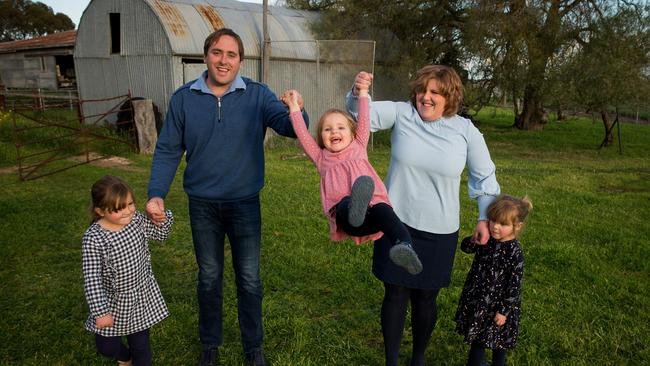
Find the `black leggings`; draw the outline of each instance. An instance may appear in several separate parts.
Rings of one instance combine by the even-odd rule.
[[[468,356],[467,366],[481,366],[483,361],[486,346],[484,344],[477,342],[472,342],[470,350]],[[506,350],[504,349],[492,349],[492,366],[504,366],[505,362]]]
[[[413,347],[410,366],[421,366],[425,364],[425,352],[437,319],[437,311],[436,298],[440,289],[412,289],[392,284],[384,283],[385,293],[381,311],[381,322],[385,348],[386,366],[396,366],[398,362],[399,351],[405,320],[408,302],[411,301],[411,322],[413,337]]]
[[[150,366],[152,363],[152,353],[150,348],[149,335],[149,330],[147,329],[139,332],[127,335],[128,349],[122,342],[121,337],[117,336],[113,337],[106,337],[96,334],[96,347],[98,352],[103,356],[120,361],[125,361],[132,360],[133,366]]]
[[[404,242],[412,244],[412,240],[409,232],[394,212],[391,206],[385,203],[379,203],[369,207],[364,221],[362,225],[358,227],[351,226],[348,221],[348,217],[350,196],[345,196],[336,206],[336,211],[335,211],[337,227],[341,228],[348,235],[360,237],[373,234],[382,231],[387,237],[393,245],[398,241]]]

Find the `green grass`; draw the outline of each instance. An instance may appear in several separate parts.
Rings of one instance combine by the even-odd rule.
[[[498,178],[504,193],[530,196],[535,206],[521,240],[526,258],[523,292],[523,314],[519,346],[508,354],[508,365],[638,365],[650,363],[650,238],[650,159],[646,149],[650,136],[650,126],[622,124],[623,156],[615,146],[597,151],[602,138],[603,126],[584,119],[547,124],[544,131],[526,132],[511,129],[512,115],[500,109],[494,117],[491,110],[478,117],[497,169]],[[308,160],[294,157],[300,152],[293,143],[282,142],[267,153],[266,185],[262,192],[263,218],[262,273],[264,284],[265,349],[272,365],[383,365],[383,350],[379,319],[383,288],[370,272],[372,245],[355,246],[351,242],[333,243],[328,240],[327,222],[320,209],[317,172]],[[114,365],[95,354],[93,336],[82,328],[88,312],[82,290],[80,239],[89,221],[86,214],[90,184],[106,173],[121,176],[134,187],[140,208],[145,199],[150,157],[132,155],[133,165],[123,169],[86,165],[33,181],[19,182],[15,173],[0,175],[0,360],[0,365]],[[151,329],[155,365],[192,365],[200,349],[197,332],[196,271],[187,210],[179,172],[166,202],[177,218],[170,240],[152,244],[153,267],[172,316]],[[451,286],[439,294],[439,319],[426,357],[429,365],[464,365],[467,347],[454,331],[453,317],[463,282],[472,258],[458,251]],[[230,260],[226,260],[222,365],[239,365],[243,362],[237,322],[234,280]],[[381,176],[385,175],[390,155],[388,134],[377,133],[370,158]],[[462,184],[461,236],[469,234],[476,216],[475,204],[466,197],[465,179]],[[407,320],[400,363],[406,365],[410,353],[411,330]]]

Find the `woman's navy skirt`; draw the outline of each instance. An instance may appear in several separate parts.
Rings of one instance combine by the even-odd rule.
[[[436,234],[422,231],[406,226],[413,240],[412,246],[417,253],[423,265],[423,271],[416,275],[412,275],[402,268],[394,264],[389,257],[389,251],[393,244],[388,239],[385,235],[374,243],[373,263],[372,267],[374,275],[383,282],[415,289],[436,289],[449,286],[458,239],[458,231],[448,234]]]

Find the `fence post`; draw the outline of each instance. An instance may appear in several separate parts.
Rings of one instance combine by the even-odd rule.
[[[5,95],[6,91],[6,87],[4,85],[0,84],[0,107],[2,110],[6,110],[6,99]]]
[[[14,142],[16,149],[16,162],[17,160],[19,179],[24,181],[22,161],[20,148],[21,148],[20,136],[18,130],[16,119],[15,104],[11,110],[12,118],[13,134]]]
[[[84,150],[86,157],[86,162],[90,162],[89,153],[88,142],[88,138],[87,127],[84,120],[83,103],[82,99],[77,99],[76,105],[78,120],[79,120],[81,137],[84,146]]]
[[[139,153],[146,154],[153,154],[157,140],[157,133],[152,99],[145,99],[143,100],[132,100],[133,121],[136,132],[137,142]]]
[[[41,90],[40,88],[36,88],[34,91],[34,109],[39,110],[43,110],[43,103],[41,94]]]

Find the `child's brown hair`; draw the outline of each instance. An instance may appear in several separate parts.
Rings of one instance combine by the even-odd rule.
[[[339,109],[333,108],[328,110],[320,117],[317,128],[317,143],[322,150],[325,146],[322,137],[322,131],[324,122],[327,117],[333,114],[340,114],[345,117],[349,125],[353,138],[357,137],[356,136],[356,125],[352,117],[347,113]]]
[[[525,196],[521,198],[517,198],[509,195],[500,195],[495,201],[490,204],[487,211],[487,216],[490,221],[515,225],[519,223],[523,224],[532,207],[532,203],[528,196]]]
[[[102,217],[97,213],[97,209],[109,212],[115,212],[125,208],[128,204],[127,200],[130,194],[133,200],[136,200],[132,189],[123,181],[119,178],[111,175],[106,175],[94,183],[91,189],[91,205],[90,209],[91,219],[91,223],[98,220]]]

